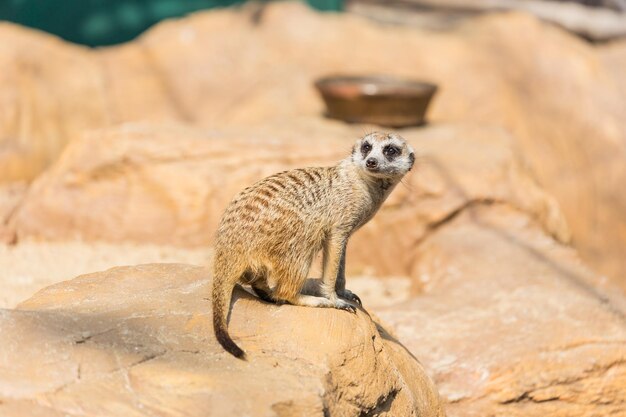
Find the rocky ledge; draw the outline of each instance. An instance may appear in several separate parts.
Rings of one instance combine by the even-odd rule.
[[[248,353],[248,361],[238,360],[223,351],[213,337],[210,295],[210,274],[206,269],[182,264],[149,264],[133,267],[122,267],[87,275],[46,288],[13,310],[0,310],[0,416],[44,415],[207,416],[245,415],[252,416],[362,416],[385,415],[408,416],[443,416],[444,412],[435,387],[416,358],[401,344],[363,310],[354,315],[343,311],[266,304],[242,290],[236,292],[230,327],[232,335]]]

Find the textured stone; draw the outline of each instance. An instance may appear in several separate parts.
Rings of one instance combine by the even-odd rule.
[[[448,402],[448,416],[625,416],[626,405],[626,300],[610,283],[604,282],[582,265],[572,250],[559,244],[549,237],[525,214],[507,205],[476,205],[433,230],[417,251],[418,260],[413,278],[426,293],[400,304],[376,310],[379,316],[431,372],[443,398]]]
[[[419,363],[405,348],[361,311],[355,315],[339,310],[268,305],[240,290],[236,294],[230,322],[231,335],[249,352],[247,363],[225,353],[213,337],[210,300],[210,278],[207,269],[180,264],[151,264],[141,266],[117,268],[80,277],[43,290],[14,310],[0,310],[0,412],[3,416],[44,415],[215,416],[234,415],[267,416],[347,416],[382,415],[438,417],[444,415],[436,390]]]

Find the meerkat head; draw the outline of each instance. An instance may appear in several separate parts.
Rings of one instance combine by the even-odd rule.
[[[352,157],[353,163],[367,175],[372,177],[381,178],[391,178],[404,176],[413,166],[415,160],[414,149],[400,136],[393,133],[388,133],[375,132],[366,135],[362,138],[358,140],[353,148]]]

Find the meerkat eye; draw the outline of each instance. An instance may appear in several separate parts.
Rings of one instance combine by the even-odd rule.
[[[371,151],[372,147],[368,142],[364,142],[361,147],[361,152],[365,155]]]
[[[396,147],[391,145],[387,145],[383,150],[384,155],[390,157],[396,156],[399,152],[399,149]]]

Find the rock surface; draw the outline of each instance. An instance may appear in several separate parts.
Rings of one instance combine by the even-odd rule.
[[[18,241],[33,239],[60,240],[78,237],[84,240],[118,242],[129,241],[188,246],[207,246],[211,244],[221,213],[237,192],[269,174],[296,167],[331,164],[347,156],[359,132],[335,123],[313,120],[304,125],[292,124],[279,129],[205,133],[199,130],[147,125],[129,125],[93,134],[72,143],[59,161],[33,184],[10,225],[16,231]],[[505,201],[539,218],[547,232],[566,241],[568,237],[568,229],[555,202],[537,187],[512,149],[510,137],[502,130],[462,126],[437,126],[432,128],[407,130],[402,134],[419,153],[416,167],[394,191],[377,216],[351,239],[348,249],[349,268],[353,274],[408,275],[412,270],[416,243],[426,235],[431,227],[465,206],[481,201]]]
[[[4,416],[44,415],[211,416],[239,415],[262,416],[444,416],[443,411],[434,387],[419,363],[405,348],[360,310],[356,315],[337,310],[268,305],[240,290],[236,294],[230,324],[232,336],[248,351],[249,361],[240,361],[225,353],[213,338],[210,300],[210,280],[207,269],[179,264],[151,264],[113,269],[80,277],[43,290],[14,310],[0,310],[0,414]]]
[[[163,23],[129,45],[93,51],[64,44],[53,38],[7,24],[0,25],[0,63],[4,69],[0,77],[0,144],[0,181],[24,178],[31,179],[58,157],[64,146],[87,130],[132,121],[173,121],[213,129],[231,126],[277,126],[299,117],[320,117],[323,105],[312,86],[314,78],[331,73],[384,73],[428,79],[441,85],[429,115],[436,122],[469,122],[509,129],[538,181],[559,200],[579,251],[594,267],[626,285],[626,261],[621,252],[626,243],[626,194],[614,192],[626,181],[626,97],[618,86],[624,84],[624,72],[619,60],[605,59],[604,51],[527,15],[512,13],[492,15],[472,20],[455,31],[431,32],[381,26],[353,16],[316,14],[300,5],[286,3],[267,6],[256,24],[252,10],[201,13],[179,20]],[[368,47],[354,49],[354,38]]]
[[[447,410],[450,417],[508,416],[626,416],[626,299],[609,284],[600,282],[597,277],[583,266],[572,251],[545,235],[528,216],[506,205],[480,205],[466,210],[436,229],[419,247],[417,267],[412,278],[427,292],[404,303],[376,310],[378,315],[416,356],[423,360],[434,379],[443,398],[448,402]]]

